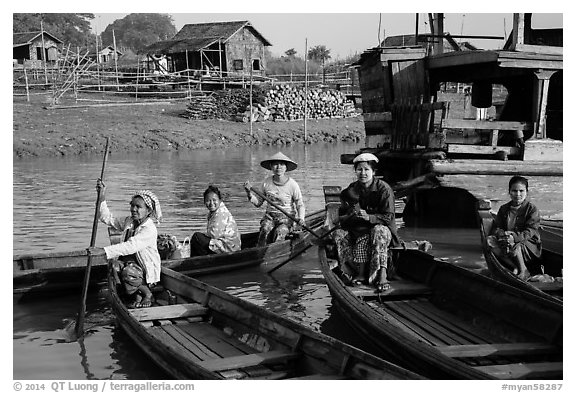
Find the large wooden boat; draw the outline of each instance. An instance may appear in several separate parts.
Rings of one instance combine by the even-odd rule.
[[[491,232],[494,218],[494,214],[488,210],[479,210],[480,229],[483,252],[487,266],[492,276],[498,280],[523,290],[530,292],[547,299],[562,304],[563,290],[563,281],[562,277],[563,261],[563,255],[550,249],[548,241],[552,247],[558,247],[558,242],[562,240],[562,232],[557,232],[559,227],[544,224],[541,234],[543,245],[543,251],[540,263],[542,272],[530,272],[536,276],[526,281],[522,280],[505,267],[489,248],[487,242],[487,237]],[[539,281],[537,277],[548,278],[543,281]]]
[[[388,37],[377,47],[366,50],[355,64],[358,72],[366,137],[365,148],[341,156],[341,163],[352,164],[353,157],[362,152],[374,153],[379,159],[377,172],[388,184],[401,186],[406,197],[404,220],[408,226],[417,220],[418,224],[476,227],[475,203],[478,198],[486,199],[513,175],[537,176],[547,183],[561,185],[563,173],[563,33],[561,22],[552,28],[541,28],[542,15],[527,13],[514,13],[512,27],[508,38],[502,49],[479,49],[467,42],[457,43],[454,35],[444,30],[446,13],[428,14],[432,34],[418,33]],[[561,201],[561,190],[551,201]],[[481,175],[482,181],[470,180]]]
[[[109,279],[110,299],[119,325],[147,356],[171,377],[179,379],[421,379],[420,376],[330,337],[313,331],[288,319],[173,270],[163,267],[161,277],[161,292],[156,293],[155,303],[151,308],[137,309],[127,309],[117,291],[118,279],[115,269],[110,269]]]
[[[319,247],[319,260],[335,306],[348,323],[362,336],[373,344],[374,353],[427,377],[435,379],[561,379],[563,367],[562,358],[563,348],[562,337],[563,323],[562,306],[557,303],[439,260],[428,254],[415,250],[398,251],[395,260],[397,278],[390,281],[391,290],[376,294],[372,286],[347,287],[331,269],[336,263],[328,259],[325,247]]]
[[[17,296],[39,294],[61,294],[81,288],[83,281],[87,259],[86,249],[77,251],[36,254],[18,255],[13,256],[13,293]],[[237,252],[197,257],[167,260],[161,262],[166,266],[184,273],[197,275],[206,274],[262,264],[274,264],[283,262],[303,251],[310,243],[312,236],[307,232],[300,232],[294,235],[291,239],[270,244],[263,247],[255,247],[257,240],[258,232],[241,234],[242,250]],[[90,279],[91,288],[105,287],[107,271],[107,261],[105,257],[93,257]],[[325,210],[310,213],[306,218],[307,226],[313,229],[323,224],[325,217]]]

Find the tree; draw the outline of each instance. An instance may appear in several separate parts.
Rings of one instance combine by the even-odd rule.
[[[41,30],[41,20],[43,30],[53,35],[64,42],[65,44],[69,44],[73,47],[80,46],[87,46],[94,41],[94,35],[92,34],[90,22],[94,18],[94,14],[85,13],[13,13],[13,33],[28,32],[36,32]]]
[[[133,13],[108,25],[101,35],[103,46],[113,45],[113,31],[116,41],[117,47],[126,47],[138,51],[155,42],[170,39],[176,34],[176,29],[171,16],[166,14],[146,13]]]
[[[329,49],[327,49],[325,45],[319,45],[312,48],[308,51],[308,59],[314,60],[318,62],[318,61],[322,63],[323,75],[323,83],[325,82],[324,77],[325,65],[325,61],[331,58]]]
[[[289,57],[295,57],[295,56],[297,52],[294,48],[292,48],[290,49],[286,51],[285,50],[285,55]]]

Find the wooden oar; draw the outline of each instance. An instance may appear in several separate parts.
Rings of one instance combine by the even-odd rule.
[[[84,334],[84,330],[83,327],[86,308],[86,301],[90,276],[92,257],[90,251],[87,258],[87,262],[83,284],[81,306],[77,319],[76,328],[76,336],[81,338]],[[91,237],[90,248],[95,246],[98,224],[98,219],[101,196],[101,192],[98,191]],[[105,168],[108,155],[109,137],[107,137],[100,179],[104,181]]]
[[[293,255],[287,260],[276,266],[268,271],[267,274],[270,274],[291,261],[302,254],[310,248],[316,243],[312,242],[311,243],[295,254]],[[320,240],[324,238],[333,232],[337,229],[341,227],[339,226],[334,226],[334,227],[325,233],[323,235],[319,236],[315,234],[318,238],[318,240]]]
[[[297,223],[299,219],[297,219],[286,211],[276,203],[268,198],[264,194],[257,190],[252,187],[250,187],[250,191],[254,193],[284,214],[287,217],[293,221]],[[320,238],[321,237],[317,234],[310,228],[305,225],[301,225],[302,227],[313,235],[318,238]]]

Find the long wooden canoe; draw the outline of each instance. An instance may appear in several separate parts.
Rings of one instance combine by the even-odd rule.
[[[487,266],[492,276],[498,280],[528,292],[530,292],[547,299],[562,304],[563,292],[563,280],[562,276],[563,262],[563,254],[550,250],[550,246],[558,248],[558,242],[562,242],[562,234],[561,227],[550,226],[546,225],[546,229],[541,230],[541,234],[543,245],[543,251],[540,263],[544,272],[555,280],[548,282],[542,282],[531,279],[527,281],[522,280],[503,265],[490,249],[487,243],[487,237],[491,232],[494,218],[494,214],[488,210],[478,210],[481,237],[483,252]],[[539,274],[542,272],[530,272],[533,274]]]
[[[333,304],[357,333],[373,343],[374,353],[429,378],[440,379],[561,379],[563,372],[563,345],[562,341],[563,321],[562,306],[555,302],[437,259],[430,255],[416,250],[397,251],[395,262],[398,278],[390,281],[391,290],[378,295],[372,286],[347,287],[331,269],[337,262],[328,259],[325,247],[319,247],[319,257],[321,268],[332,296]]]
[[[81,289],[87,260],[86,250],[75,251],[19,255],[13,256],[13,293],[18,296],[39,294],[43,295],[50,294],[58,295]],[[306,232],[300,232],[291,239],[270,244],[263,247],[255,247],[259,232],[252,232],[241,235],[242,251],[198,257],[168,260],[161,262],[166,266],[186,274],[200,275],[263,264],[274,264],[283,262],[303,251],[306,246],[310,244],[313,236]],[[103,256],[93,258],[90,280],[91,289],[106,285],[107,267],[107,259]],[[325,210],[310,213],[306,218],[307,226],[318,229],[325,221]]]
[[[319,333],[251,303],[163,266],[160,285],[156,292],[153,307],[141,309],[127,309],[117,291],[119,287],[117,273],[111,268],[108,281],[112,307],[119,325],[142,351],[167,374],[176,379],[393,379],[422,379],[418,375],[325,335]]]

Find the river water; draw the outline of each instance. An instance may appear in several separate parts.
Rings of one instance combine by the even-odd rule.
[[[142,188],[153,190],[160,200],[164,217],[158,233],[169,233],[182,238],[205,228],[206,209],[203,204],[202,193],[208,184],[215,184],[223,193],[225,202],[234,215],[242,232],[256,230],[263,211],[247,203],[242,185],[245,180],[259,181],[269,174],[258,163],[279,150],[274,147],[262,147],[205,150],[175,153],[113,154],[109,156],[104,179],[107,186],[107,200],[112,211],[119,215],[128,214],[128,204],[133,191]],[[68,342],[65,328],[67,323],[74,320],[80,301],[80,295],[29,301],[13,301],[13,379],[166,379],[143,355],[114,323],[114,317],[107,304],[105,291],[90,294],[87,304],[87,335],[83,341]],[[13,253],[59,251],[84,248],[89,244],[95,205],[95,184],[102,167],[102,156],[94,155],[85,157],[45,158],[13,161]],[[265,266],[203,278],[209,283],[312,328],[364,348],[366,344],[352,334],[332,307],[329,291],[325,285],[316,258],[316,249],[312,249],[269,276]],[[308,212],[322,209],[324,205],[322,185],[336,185],[345,186],[355,179],[353,168],[339,163],[340,154],[353,152],[362,146],[352,143],[298,145],[282,147],[281,151],[300,164],[299,168],[290,174],[301,186]],[[434,244],[433,254],[448,261],[479,272],[485,270],[478,229],[422,228],[405,228],[400,221],[400,236],[406,239],[427,239]],[[108,244],[105,227],[100,226],[96,244],[102,246]],[[562,212],[561,192],[554,199],[548,210]]]

